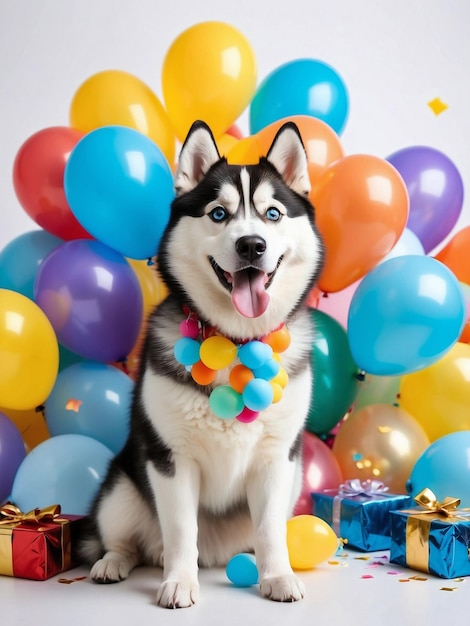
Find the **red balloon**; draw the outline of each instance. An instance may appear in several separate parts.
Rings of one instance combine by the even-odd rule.
[[[50,127],[37,132],[24,142],[16,157],[13,168],[13,178],[14,188],[18,199],[22,206],[31,218],[46,231],[64,240],[81,239],[91,239],[90,235],[81,225],[71,211],[65,196],[63,184],[64,169],[68,158],[71,152],[83,135],[80,131],[66,127]]]
[[[312,514],[312,502],[311,493],[314,491],[321,491],[325,489],[336,489],[343,481],[341,470],[338,462],[330,449],[321,439],[307,431],[303,432],[303,480],[301,494],[294,508],[294,515]]]

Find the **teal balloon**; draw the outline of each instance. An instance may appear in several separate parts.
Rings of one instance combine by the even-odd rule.
[[[288,62],[273,70],[263,81],[258,88],[250,106],[250,133],[254,134],[266,126],[277,120],[295,115],[307,115],[320,119],[327,124],[339,135],[343,130],[348,116],[349,106],[349,98],[346,86],[342,78],[333,67],[319,60],[306,58]]]
[[[61,504],[62,513],[73,515],[86,515],[89,511],[92,503],[105,476],[114,454],[104,444],[87,436],[75,434],[52,437],[36,446],[25,458],[19,467],[12,486],[11,499],[23,511],[29,511],[37,507],[42,508],[55,504]]]
[[[434,441],[422,454],[416,462],[413,468],[407,485],[407,489],[411,496],[415,497],[423,488],[429,488],[434,492],[438,500],[441,501],[448,496],[460,498],[462,508],[470,508],[470,430],[465,430],[452,433]]]
[[[356,411],[369,405],[380,404],[394,405],[398,402],[398,398],[401,381],[401,377],[397,376],[377,376],[366,374],[360,384],[358,392],[355,400],[354,407]]]
[[[308,414],[306,426],[307,430],[313,434],[320,435],[329,433],[344,416],[354,402],[359,387],[358,369],[350,350],[347,335],[342,325],[330,316],[318,310],[312,309],[311,314],[314,326],[314,337],[311,354],[311,360],[313,371],[313,378],[312,399]]]
[[[434,258],[421,255],[407,255],[390,259],[371,270],[361,282],[353,296],[349,310],[348,325],[348,334],[352,355],[359,367],[369,373],[382,376],[401,375],[417,371],[431,365],[445,354],[459,338],[465,322],[465,299],[457,278],[446,266]]]
[[[51,436],[70,434],[79,434],[94,438],[104,444],[115,454],[121,451],[127,439],[129,431],[129,419],[134,383],[130,377],[115,367],[103,363],[84,361],[70,366],[60,371],[54,386],[45,403],[45,413],[47,425]]]
[[[142,259],[154,256],[157,252],[162,234],[169,220],[170,206],[174,196],[172,172],[162,152],[154,142],[136,130],[121,126],[105,126],[90,132],[81,139],[72,151],[65,168],[64,179],[64,188],[67,200],[74,215],[84,228],[98,240],[129,258]]]
[[[41,229],[24,233],[11,241],[0,251],[0,288],[14,291],[34,300],[34,283],[39,267],[46,256],[64,242],[60,239]]]
[[[232,419],[241,413],[244,407],[242,396],[231,387],[227,385],[220,385],[222,386],[215,387],[210,396],[209,401],[210,408],[217,417],[224,419]]]

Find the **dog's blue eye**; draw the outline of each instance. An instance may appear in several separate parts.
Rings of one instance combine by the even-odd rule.
[[[279,221],[281,218],[281,214],[280,210],[274,207],[271,207],[267,209],[266,214],[266,218],[271,221]]]
[[[219,223],[225,220],[227,216],[227,211],[221,206],[216,206],[209,214],[210,218],[215,222]]]

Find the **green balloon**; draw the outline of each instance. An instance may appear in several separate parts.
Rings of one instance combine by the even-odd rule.
[[[307,419],[306,428],[309,432],[318,435],[328,434],[344,416],[353,403],[359,388],[359,370],[353,359],[350,349],[346,331],[334,318],[316,309],[312,309],[311,314],[314,326],[314,337],[311,354],[311,360],[313,371],[313,379],[312,398]]]

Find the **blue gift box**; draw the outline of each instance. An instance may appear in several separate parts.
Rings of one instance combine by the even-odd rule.
[[[459,499],[447,498],[440,504],[431,491],[426,489],[415,497],[417,503],[424,502],[421,507],[403,511],[394,511],[391,515],[391,539],[390,562],[406,567],[432,574],[446,579],[470,575],[470,512],[457,510]]]
[[[336,490],[328,490],[312,493],[313,505],[312,513],[330,524],[338,536],[347,542],[348,547],[367,552],[372,551],[386,550],[390,548],[390,512],[410,506],[412,500],[408,495],[388,493],[387,489],[380,481],[362,481],[356,479],[347,481]]]

